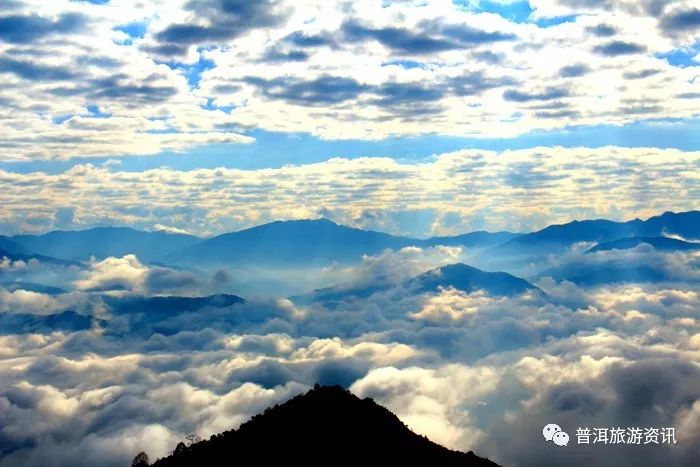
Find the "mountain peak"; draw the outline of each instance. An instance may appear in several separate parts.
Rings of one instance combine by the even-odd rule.
[[[449,450],[411,431],[392,413],[369,398],[361,399],[339,386],[317,386],[313,389],[282,404],[269,408],[234,430],[228,431],[189,447],[179,446],[171,456],[157,461],[153,466],[164,467],[202,465],[212,466],[235,465],[302,465],[306,466],[357,465],[369,464],[374,465],[405,465],[476,466],[497,466],[492,461],[478,457],[472,452],[466,453]]]

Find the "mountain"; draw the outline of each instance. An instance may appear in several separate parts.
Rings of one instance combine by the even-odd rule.
[[[362,230],[339,225],[327,219],[312,220],[278,221],[208,239],[177,252],[176,256],[187,261],[222,264],[239,263],[273,264],[277,265],[300,264],[316,264],[334,261],[357,260],[364,254],[376,254],[387,248],[395,249],[418,244],[420,240],[400,237],[378,232]]]
[[[167,258],[167,262],[172,263],[183,261],[191,263],[227,264],[233,263],[279,265],[294,265],[325,264],[335,261],[359,261],[362,255],[375,255],[386,249],[396,250],[409,246],[428,247],[438,245],[460,245],[470,247],[484,247],[496,244],[511,238],[516,235],[508,232],[491,233],[487,232],[478,232],[452,237],[436,237],[425,239],[419,239],[392,235],[385,233],[343,226],[326,219],[309,220],[278,221],[208,239],[175,252]]]
[[[0,313],[0,335],[21,334],[31,334],[35,333],[44,334],[49,334],[58,331],[62,331],[71,332],[91,329],[92,325],[92,318],[87,316],[81,315],[69,310],[54,314],[44,315],[40,315],[29,313]]]
[[[80,264],[75,262],[32,253],[23,253],[8,251],[0,248],[0,260],[6,258],[12,261],[22,261],[26,263],[31,260],[35,260],[41,262],[61,266],[67,266],[76,265]]]
[[[180,443],[171,456],[155,461],[154,467],[206,466],[211,467],[235,465],[243,467],[274,466],[284,465],[314,467],[371,465],[376,466],[424,466],[497,467],[495,463],[474,454],[449,450],[411,431],[392,413],[368,398],[361,399],[339,386],[316,386],[313,390],[267,410],[234,430],[228,431],[187,447]]]
[[[109,305],[113,312],[117,314],[124,313],[146,313],[152,318],[158,316],[168,317],[180,313],[191,312],[199,310],[206,307],[215,308],[223,308],[238,304],[245,303],[245,299],[235,295],[222,294],[198,297],[164,296],[145,297],[141,296],[114,297],[108,296],[103,297],[104,302]]]
[[[700,243],[693,243],[673,238],[663,237],[631,237],[600,243],[586,251],[586,253],[594,253],[600,251],[607,251],[615,249],[621,250],[632,249],[641,244],[649,244],[655,249],[661,251],[687,251],[700,249]]]
[[[432,237],[422,241],[422,245],[429,246],[435,246],[439,245],[450,246],[461,246],[479,248],[484,248],[494,246],[505,243],[523,234],[502,231],[498,232],[478,231],[455,236]]]
[[[18,290],[22,290],[39,293],[50,295],[59,295],[67,292],[65,290],[54,286],[22,281],[16,281],[12,282],[4,282],[0,283],[0,286],[11,292]]]
[[[406,282],[404,286],[411,289],[416,288],[422,292],[435,291],[439,288],[451,287],[466,292],[470,292],[483,289],[491,295],[502,296],[516,295],[531,290],[539,290],[537,287],[525,280],[504,272],[488,272],[463,264],[459,263],[438,268],[424,273]]]
[[[103,227],[80,231],[55,231],[40,235],[19,235],[11,238],[12,241],[35,253],[48,256],[70,260],[86,260],[93,256],[99,260],[111,256],[121,257],[127,254],[135,254],[143,261],[156,261],[172,251],[186,247],[200,241],[198,237],[182,234],[175,234],[161,231],[145,232],[123,227]]]
[[[539,291],[537,287],[525,280],[504,272],[487,272],[461,263],[457,263],[428,271],[399,284],[379,281],[373,281],[372,285],[340,285],[316,290],[309,294],[289,298],[297,304],[306,304],[314,302],[322,302],[329,307],[340,301],[352,298],[366,298],[378,292],[388,291],[393,288],[408,290],[414,293],[436,292],[440,287],[445,288],[451,287],[468,293],[478,290],[484,290],[491,295],[500,296],[507,296],[516,295],[530,290]]]
[[[0,236],[0,250],[7,253],[20,254],[27,254],[30,252],[26,248],[9,238],[5,236]]]
[[[488,255],[521,255],[526,256],[534,253],[553,252],[559,251],[579,242],[591,242],[602,243],[630,237],[660,237],[670,235],[676,235],[683,238],[695,239],[700,238],[700,211],[689,211],[681,213],[667,212],[659,216],[655,216],[644,221],[637,219],[626,222],[617,222],[606,220],[596,220],[574,221],[566,224],[549,226],[539,231],[519,236],[488,251]]]
[[[551,277],[558,281],[565,280],[583,286],[607,285],[623,283],[657,283],[669,281],[673,279],[667,271],[650,265],[631,265],[620,262],[612,262],[604,264],[583,264],[547,270],[539,274],[539,277]]]

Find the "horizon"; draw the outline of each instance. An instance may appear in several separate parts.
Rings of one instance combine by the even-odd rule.
[[[326,217],[312,218],[284,219],[272,220],[261,224],[257,224],[237,230],[219,233],[212,236],[200,236],[192,233],[175,231],[165,229],[157,230],[141,230],[128,225],[102,225],[81,229],[51,230],[39,233],[23,233],[3,235],[8,238],[27,236],[40,236],[55,233],[83,232],[104,229],[125,229],[143,233],[162,233],[174,235],[185,235],[204,240],[241,232],[272,224],[291,222],[308,222],[327,221],[339,226],[365,231],[397,236],[418,240],[426,240],[439,237],[449,238],[472,234],[483,233],[493,234],[506,233],[521,235],[538,232],[552,226],[561,226],[579,222],[610,221],[620,223],[627,223],[637,221],[645,222],[651,219],[670,214],[677,215],[700,212],[694,209],[686,211],[667,211],[644,218],[637,217],[633,219],[620,220],[597,218],[573,219],[563,223],[547,225],[538,230],[522,232],[516,232],[505,230],[498,231],[480,230],[468,231],[447,235],[437,235],[425,237],[410,237],[403,235],[379,230],[367,229],[340,223]]]

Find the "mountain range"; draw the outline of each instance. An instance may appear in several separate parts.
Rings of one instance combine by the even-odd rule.
[[[0,250],[16,255],[37,255],[74,261],[134,254],[146,262],[196,266],[242,264],[281,266],[315,265],[336,262],[359,262],[363,255],[375,255],[386,249],[397,250],[408,246],[427,247],[439,245],[462,246],[482,252],[482,257],[512,257],[559,252],[579,242],[598,243],[600,248],[628,248],[641,242],[663,249],[694,249],[693,240],[700,239],[700,210],[681,213],[668,212],[645,220],[636,219],[626,222],[603,220],[574,221],[566,224],[552,225],[536,232],[521,234],[506,232],[474,232],[457,236],[420,239],[343,226],[326,219],[286,221],[277,221],[251,228],[210,238],[204,238],[161,231],[145,232],[123,227],[103,227],[80,231],[55,231],[40,235],[20,235],[12,237],[0,237]],[[633,238],[640,240],[620,240]]]
[[[371,465],[378,466],[410,465],[423,466],[498,467],[494,463],[471,452],[465,453],[447,449],[411,431],[392,413],[369,398],[361,399],[339,386],[318,386],[282,404],[269,408],[234,430],[230,430],[189,446],[181,442],[171,455],[156,461],[153,467],[230,466],[280,466],[284,465],[314,467]],[[133,466],[148,465],[135,460]]]
[[[681,213],[666,212],[661,215],[652,217],[646,220],[635,219],[627,222],[618,222],[606,220],[592,220],[576,221],[559,225],[552,225],[538,231],[518,236],[502,244],[495,246],[487,252],[491,255],[511,255],[530,254],[536,252],[557,252],[580,242],[588,242],[600,244],[631,237],[662,237],[675,236],[687,239],[700,239],[700,211],[690,211]]]

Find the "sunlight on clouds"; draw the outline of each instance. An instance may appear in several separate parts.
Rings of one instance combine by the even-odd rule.
[[[164,168],[135,172],[120,172],[88,165],[80,165],[60,174],[0,172],[0,181],[4,187],[0,200],[5,207],[0,226],[7,233],[49,230],[59,212],[69,203],[74,209],[72,220],[76,228],[102,224],[131,225],[149,230],[154,227],[153,217],[157,212],[158,224],[202,235],[217,234],[274,220],[336,216],[343,220],[358,219],[357,213],[370,209],[374,213],[389,213],[433,210],[437,213],[451,213],[449,226],[434,225],[430,235],[470,231],[473,223],[490,230],[534,230],[552,223],[561,223],[580,218],[605,218],[619,220],[655,215],[664,210],[684,211],[697,207],[696,185],[700,153],[667,149],[606,147],[597,149],[555,147],[500,152],[466,150],[436,156],[433,160],[415,163],[399,162],[386,158],[332,159],[325,162],[272,169],[242,170],[221,168],[180,171]]]

